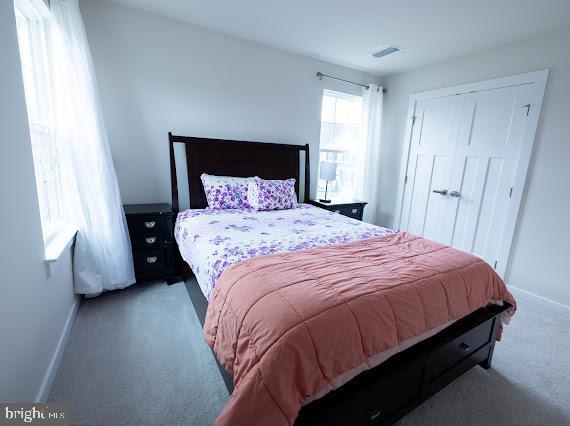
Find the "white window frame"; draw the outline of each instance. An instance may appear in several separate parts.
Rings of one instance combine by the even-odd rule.
[[[14,6],[19,46],[23,42],[20,38],[21,26],[21,18],[26,19],[29,23],[26,29],[28,35],[31,63],[25,63],[21,55],[26,103],[28,109],[30,90],[26,88],[26,73],[32,76],[36,98],[37,117],[32,117],[27,109],[34,162],[34,171],[36,175],[36,180],[45,252],[45,261],[49,263],[56,261],[72,241],[77,230],[64,220],[63,200],[60,170],[59,150],[54,132],[54,119],[51,106],[51,88],[47,56],[48,52],[46,43],[44,22],[49,16],[49,10],[43,0],[14,0]],[[46,149],[37,149],[40,143],[50,144]],[[40,63],[41,71],[33,68]],[[39,165],[41,161],[48,162],[47,167],[45,164]],[[44,43],[43,47],[38,45]]]
[[[328,89],[324,89],[322,93],[322,100],[326,96],[331,96],[333,97],[345,99],[352,102],[357,101],[362,104],[362,96],[355,95],[347,93]],[[351,150],[346,150],[330,148],[323,148],[321,145],[321,139],[319,139],[319,166],[317,172],[318,172],[317,176],[321,175],[320,174],[321,152],[334,152],[339,153],[354,154],[355,152]],[[317,185],[317,193],[321,193],[323,191],[319,191],[320,183],[321,183],[319,178]],[[354,192],[351,197],[356,197],[357,188],[354,188]],[[322,109],[320,121],[322,131]],[[356,159],[356,167],[358,167],[359,159]],[[360,122],[360,127],[362,124]]]

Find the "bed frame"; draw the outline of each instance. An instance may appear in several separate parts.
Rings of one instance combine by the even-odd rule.
[[[479,309],[429,338],[397,354],[378,366],[362,373],[341,387],[302,407],[295,425],[380,425],[393,423],[468,370],[478,365],[486,369],[490,368],[501,315],[510,305],[506,303],[502,306],[490,305]],[[174,150],[174,143],[185,143],[188,184],[191,208],[205,208],[207,204],[200,177],[202,173],[243,177],[256,175],[266,179],[280,179],[295,178],[297,194],[299,189],[301,156],[304,152],[304,201],[308,200],[310,187],[309,146],[198,138],[169,134],[169,139],[172,191],[172,206],[175,211],[179,209],[177,177]],[[197,284],[192,280],[187,283],[187,289],[200,321],[203,327],[208,303]],[[218,362],[220,371],[230,394],[233,390],[233,379]],[[179,265],[189,269],[180,259]]]

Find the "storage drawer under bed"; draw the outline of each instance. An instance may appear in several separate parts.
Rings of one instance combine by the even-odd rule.
[[[476,353],[481,348],[491,342],[493,330],[493,321],[488,321],[471,330],[467,333],[453,340],[437,349],[432,355],[430,359],[429,381],[433,381],[445,373],[465,359]]]
[[[301,421],[296,422],[297,426],[306,424],[328,426],[338,426],[345,425],[347,417],[351,419],[351,424],[358,425],[367,425],[380,424],[390,419],[407,405],[417,403],[421,400],[422,382],[426,363],[417,363],[409,368],[395,372],[380,382],[368,387],[364,387],[356,396],[339,404],[335,409],[318,416],[310,415],[307,422]]]
[[[303,408],[295,422],[295,426],[318,425],[384,425],[393,423],[459,376],[477,364],[489,366],[500,319],[500,313],[509,308],[509,304],[500,307],[492,305],[478,310],[431,337],[399,353],[373,369],[362,373],[342,387],[309,404]]]

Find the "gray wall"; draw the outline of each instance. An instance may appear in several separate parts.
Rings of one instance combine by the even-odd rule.
[[[507,283],[570,307],[570,281],[568,274],[570,258],[570,200],[568,188],[570,181],[570,56],[568,49],[570,42],[570,29],[445,62],[422,69],[386,77],[385,82],[389,90],[385,106],[385,124],[381,195],[381,222],[390,226],[393,222],[397,195],[396,191],[405,129],[409,95],[415,92],[547,68],[551,70],[543,105],[535,146],[534,155],[528,177],[525,196],[523,200],[517,233],[511,254],[510,271],[507,276]]]
[[[320,71],[360,82],[379,82],[370,75],[222,34],[182,22],[103,1],[84,1],[80,2],[97,75],[105,119],[122,195],[124,202],[170,202],[170,190],[167,141],[167,131],[185,135],[303,144],[310,143],[312,152],[313,190],[316,182],[322,90],[326,88],[361,94],[358,86],[316,79],[315,72]]]
[[[12,1],[0,1],[0,119],[0,143],[2,150],[0,157],[0,197],[2,201],[0,212],[2,243],[0,253],[0,402],[23,402],[35,400],[38,396],[65,324],[75,300],[72,287],[71,255],[68,249],[57,264],[53,275],[48,279],[43,259],[44,251],[28,127]]]

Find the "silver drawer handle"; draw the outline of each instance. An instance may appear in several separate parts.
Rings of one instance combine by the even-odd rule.
[[[155,221],[148,221],[150,222],[145,222],[145,227],[150,229],[155,227],[156,223]]]
[[[352,209],[352,213],[355,214],[358,212],[358,209],[354,208],[356,209]]]
[[[152,264],[156,262],[157,260],[157,256],[153,256],[151,257],[147,257],[146,259],[147,263]]]
[[[375,420],[379,419],[381,414],[381,410],[379,409],[375,409],[377,410],[373,410],[369,411],[370,420],[374,422]]]
[[[454,197],[459,198],[461,194],[457,191],[452,191],[448,194],[452,197]]]
[[[146,237],[145,239],[146,243],[150,245],[150,244],[154,244],[156,241],[157,237]]]
[[[340,213],[340,210],[335,210],[334,213]]]

